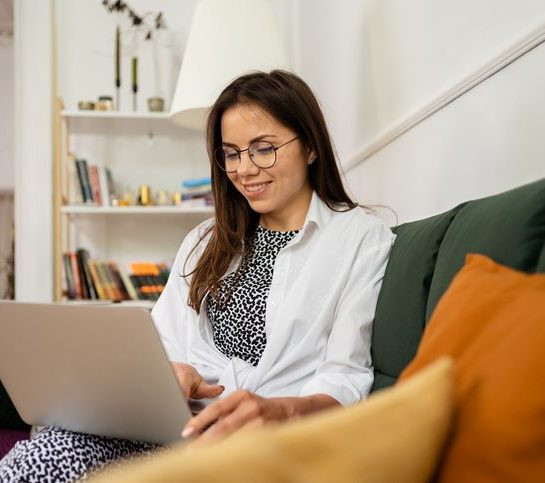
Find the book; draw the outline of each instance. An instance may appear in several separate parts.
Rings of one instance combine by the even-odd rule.
[[[212,189],[210,177],[201,178],[187,179],[181,182],[181,200],[184,201],[195,200],[200,199],[204,199],[205,204],[210,204],[206,201],[211,198]]]
[[[86,203],[94,203],[94,201],[90,183],[89,174],[86,159],[76,159],[75,163],[82,194],[83,202]]]
[[[78,261],[78,266],[80,270],[80,273],[82,273],[84,298],[89,299],[97,299],[99,298],[91,276],[91,274],[87,263],[90,257],[88,250],[80,248],[76,249],[76,254]]]
[[[108,262],[107,265],[109,269],[113,279],[114,285],[116,286],[118,295],[120,296],[120,300],[130,300],[131,298],[125,285],[122,279],[117,263],[113,262]]]
[[[152,263],[132,263],[131,266],[132,275],[129,277],[137,289],[140,297],[147,300],[157,300],[162,292],[165,284],[164,280],[168,279],[169,272],[165,264],[159,265]]]
[[[69,253],[63,253],[62,256],[63,263],[65,275],[66,285],[66,294],[68,298],[72,300],[76,298],[76,292],[74,282],[74,278],[72,270],[72,264],[71,259]]]
[[[82,188],[79,180],[79,176],[77,172],[76,161],[73,155],[69,154],[68,156],[67,169],[67,198],[65,201],[63,198],[63,203],[76,204],[81,204],[83,200]]]
[[[90,299],[90,295],[89,288],[86,281],[85,274],[83,268],[82,262],[80,256],[78,256],[77,250],[75,253],[75,257],[77,265],[77,269],[79,276],[81,292],[81,296],[80,299]]]
[[[120,296],[116,289],[108,268],[106,263],[102,261],[95,260],[95,265],[96,267],[107,297],[108,298],[114,301],[120,301]]]
[[[211,177],[205,177],[201,178],[193,178],[182,181],[181,186],[182,184],[182,189],[200,188],[204,185],[211,185]]]
[[[111,204],[112,197],[113,198],[117,198],[117,194],[116,192],[115,185],[112,173],[110,169],[106,167],[104,169],[106,174],[106,178],[108,191],[109,195],[109,204]]]
[[[72,272],[74,281],[74,286],[77,300],[83,298],[82,286],[81,281],[81,277],[78,265],[77,257],[75,252],[69,252],[70,259],[72,268]]]
[[[102,204],[102,200],[100,187],[98,169],[96,165],[90,164],[88,167],[88,172],[90,184],[94,202],[100,205]]]
[[[139,300],[139,296],[137,290],[129,276],[127,274],[125,270],[118,266],[119,274],[128,293],[131,300]]]
[[[98,175],[101,197],[101,201],[103,206],[111,206],[111,198],[113,194],[112,190],[113,186],[112,178],[111,173],[109,169],[105,167],[97,167]]]
[[[96,265],[94,261],[88,258],[87,264],[91,277],[99,299],[101,300],[105,300],[109,299],[108,295],[104,286]]]

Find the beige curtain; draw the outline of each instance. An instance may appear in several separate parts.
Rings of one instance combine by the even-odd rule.
[[[13,273],[14,273],[13,256],[13,227],[14,217],[13,192],[4,192],[0,191],[0,299],[10,298],[14,298]]]

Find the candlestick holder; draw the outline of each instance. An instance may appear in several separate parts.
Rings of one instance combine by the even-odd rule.
[[[136,112],[137,110],[137,104],[138,82],[138,58],[133,56],[132,61],[132,81],[133,103],[133,111]]]
[[[121,85],[120,68],[121,45],[120,44],[120,30],[119,26],[116,27],[115,44],[115,77],[116,97],[115,108],[118,112],[120,109],[120,89]]]

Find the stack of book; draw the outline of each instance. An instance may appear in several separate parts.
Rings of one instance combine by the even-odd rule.
[[[181,196],[182,202],[186,203],[187,202],[193,204],[200,204],[208,206],[212,205],[211,180],[210,176],[203,178],[197,178],[184,180],[181,184]]]
[[[86,159],[74,159],[75,172],[74,201],[97,205],[107,206],[111,206],[111,198],[115,196],[113,178],[109,168],[87,163]]]
[[[88,250],[80,248],[73,252],[67,252],[63,254],[63,261],[66,284],[65,296],[71,300],[107,300],[118,302],[129,300],[157,300],[165,285],[169,275],[169,269],[165,264],[145,263],[134,263],[130,264],[131,273],[127,273],[116,262],[91,259]]]

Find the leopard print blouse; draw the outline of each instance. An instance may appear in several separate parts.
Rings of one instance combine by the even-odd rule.
[[[253,240],[253,249],[245,263],[241,263],[242,272],[233,272],[222,280],[217,298],[209,297],[207,304],[207,313],[212,325],[214,342],[217,348],[225,355],[230,358],[237,357],[255,366],[258,364],[266,345],[265,321],[266,305],[273,275],[275,261],[279,252],[297,234],[298,230],[285,232],[273,231],[258,224]]]

